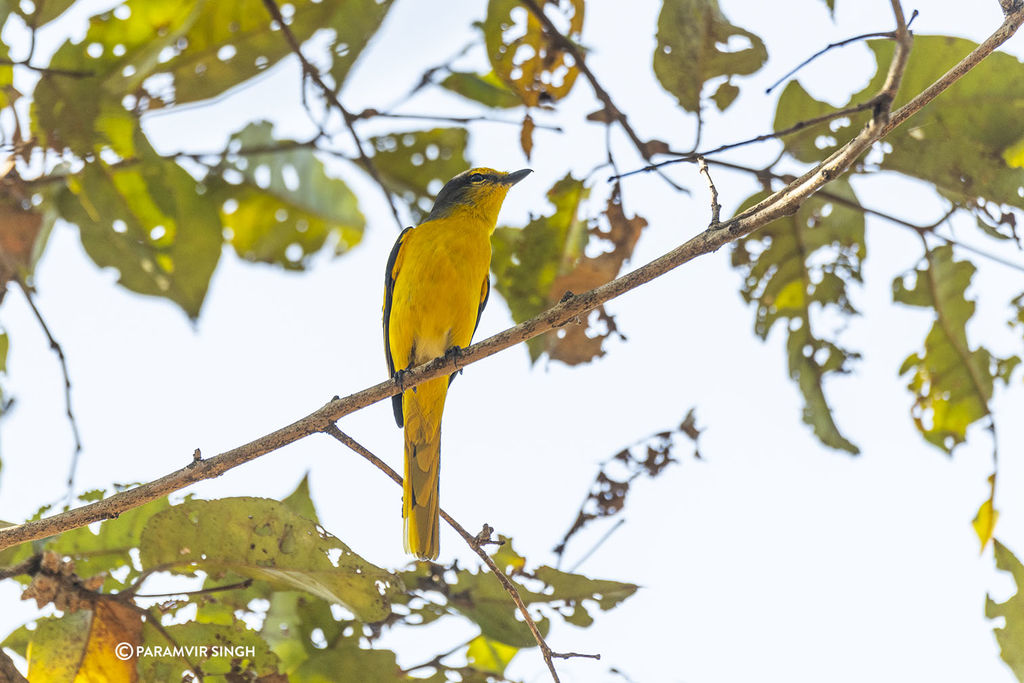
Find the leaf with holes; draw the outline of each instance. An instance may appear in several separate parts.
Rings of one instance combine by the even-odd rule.
[[[800,129],[782,138],[787,152],[801,161],[814,164],[828,155],[823,150],[834,150],[837,139],[848,140],[857,129],[852,126],[855,115],[841,117],[828,122]],[[773,129],[779,132],[809,120],[832,112],[836,109],[826,102],[817,100],[808,94],[798,81],[791,81],[784,89],[777,102]],[[863,122],[858,119],[858,125]]]
[[[292,53],[292,49],[281,31],[273,27],[271,18],[262,0],[236,0],[232,2],[207,2],[200,5],[191,27],[177,44],[174,56],[158,67],[156,72],[170,74],[173,78],[175,102],[181,104],[215,97],[267,70]],[[392,4],[391,0],[352,0],[342,3],[311,0],[293,0],[288,3],[279,3],[287,25],[300,45],[324,28],[332,33],[328,49],[332,60],[330,70],[336,89],[340,89],[350,68],[377,29]]]
[[[779,219],[733,246],[732,263],[745,276],[741,294],[747,302],[756,304],[754,332],[764,340],[777,322],[784,321],[787,333],[787,353],[790,376],[797,384],[804,399],[803,418],[824,445],[857,454],[859,449],[842,435],[835,423],[824,391],[825,381],[829,376],[847,372],[849,363],[860,356],[821,335],[822,317],[825,313],[847,317],[856,313],[847,293],[849,284],[861,281],[861,266],[866,254],[863,214],[839,201],[857,202],[852,188],[844,178],[832,183],[829,192],[837,198],[831,201],[826,194],[819,194],[804,203],[795,215]],[[758,193],[744,202],[737,214],[764,198],[766,193]]]
[[[220,221],[209,195],[199,195],[196,181],[184,170],[172,162],[160,159],[150,149],[139,162],[115,167],[98,160],[86,165],[81,172],[69,177],[67,186],[56,198],[62,218],[78,225],[83,247],[98,266],[115,268],[119,273],[119,283],[137,293],[163,297],[175,302],[193,319],[198,317],[210,279],[220,256],[222,241]]]
[[[336,253],[343,253],[361,240],[366,223],[355,196],[343,181],[328,176],[323,165],[310,148],[297,145],[291,140],[273,138],[271,122],[262,121],[250,124],[233,136],[229,145],[230,152],[219,176],[212,176],[206,180],[211,196],[220,208],[221,219],[230,236],[229,240],[240,257],[250,261],[273,263],[295,271],[304,268],[310,256],[319,251],[330,238],[334,241]]]
[[[551,39],[540,21],[529,11],[525,12],[525,25],[512,19],[512,11],[524,9],[514,0],[489,0],[487,14],[482,26],[488,56],[495,73],[526,105],[532,107],[551,103],[565,97],[570,92],[579,73],[579,68],[569,53],[555,41]],[[585,6],[583,0],[568,0],[561,2],[538,1],[542,12],[548,5],[564,16],[558,19],[568,24],[567,39],[578,42],[582,32]]]
[[[176,571],[187,573],[199,569],[211,574],[228,571],[268,583],[276,589],[299,589],[329,601],[341,603],[363,622],[379,621],[390,615],[390,595],[396,590],[395,577],[390,573],[365,561],[339,540],[323,531],[317,524],[295,513],[283,502],[258,498],[228,498],[213,501],[194,500],[175,506],[152,517],[143,531],[140,546],[140,557],[143,568],[174,566]]]
[[[1009,54],[996,51],[925,107],[906,124],[895,129],[886,138],[886,150],[879,167],[899,172],[935,184],[941,193],[957,202],[970,203],[978,197],[1024,209],[1024,169],[1014,164],[1013,150],[1024,137],[1024,118],[1005,114],[1024,107],[1024,64]],[[970,41],[953,37],[916,35],[894,108],[904,105],[914,94],[921,92],[978,45]],[[848,124],[837,131],[826,122],[783,140],[788,150],[803,161],[820,161],[848,141],[867,121],[870,111],[848,116]],[[776,118],[776,130],[832,108],[809,97],[803,89],[791,83],[780,100]],[[869,85],[851,97],[848,106],[871,100],[882,84],[894,51],[892,40],[868,41],[879,68]],[[817,141],[817,150],[808,146],[808,140]],[[1005,163],[992,163],[1001,158]]]
[[[26,25],[33,27],[40,28],[59,17],[73,4],[75,0],[37,0],[26,3],[16,2],[2,3],[7,6],[2,19],[6,19],[7,13],[13,11],[25,20]]]
[[[83,157],[103,147],[109,147],[124,159],[134,156],[134,134],[139,122],[121,103],[126,95],[140,96],[142,82],[153,74],[162,51],[176,44],[195,19],[197,0],[186,0],[176,3],[155,3],[136,0],[115,9],[91,17],[85,39],[76,43],[69,39],[55,52],[48,65],[50,69],[80,72],[79,77],[53,72],[44,73],[35,89],[31,110],[33,131],[43,144],[58,150],[68,148]]]
[[[522,99],[511,89],[493,72],[482,75],[470,72],[452,72],[440,82],[441,86],[466,98],[475,101],[492,108],[512,108],[524,105]]]
[[[127,553],[128,549],[138,547],[143,529],[151,516],[170,507],[166,497],[126,511],[115,518],[102,522],[95,533],[88,526],[70,530],[53,538],[45,547],[75,561],[75,572],[84,578],[103,573],[107,575],[103,587],[104,591],[125,590],[139,574]],[[124,567],[128,574],[119,574],[120,578],[116,578],[112,570]]]
[[[663,88],[674,95],[685,110],[695,112],[699,110],[702,90],[706,82],[719,76],[747,75],[758,71],[767,59],[767,50],[762,40],[754,34],[731,24],[721,11],[717,0],[664,0],[658,21],[657,44],[653,59],[654,72]],[[722,110],[730,104],[735,96],[729,97],[728,91],[720,93],[716,100]],[[734,49],[728,46],[732,42],[742,42],[744,46]]]
[[[996,603],[991,596],[986,596],[985,616],[992,620],[1003,618],[1003,625],[993,628],[1000,650],[1001,657],[1014,673],[1019,680],[1024,680],[1024,566],[1005,545],[996,540],[993,542],[996,567],[1003,572],[1008,572],[1013,578],[1017,590],[1006,602]]]
[[[148,621],[142,630],[141,655],[138,659],[140,679],[147,682],[164,681],[181,681],[193,679],[195,666],[211,677],[232,681],[281,681],[278,672],[279,660],[256,631],[249,630],[244,623],[236,619],[228,624],[219,624],[192,622],[165,625],[158,629]],[[216,672],[232,672],[227,677]]]
[[[465,156],[468,134],[464,128],[435,128],[430,130],[388,134],[369,138],[375,152],[373,161],[386,187],[407,203],[416,223],[422,222],[431,209],[434,197],[447,181],[468,167]]]
[[[985,348],[970,349],[966,326],[975,309],[974,301],[965,297],[976,267],[968,261],[954,261],[952,246],[947,245],[928,250],[923,265],[893,281],[893,301],[934,310],[935,320],[925,340],[923,351],[906,357],[899,374],[911,376],[908,386],[915,398],[911,412],[915,423],[927,441],[948,452],[965,440],[967,428],[990,413],[988,405],[993,393],[992,357]]]

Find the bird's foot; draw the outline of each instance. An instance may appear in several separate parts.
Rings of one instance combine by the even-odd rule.
[[[463,366],[459,364],[464,352],[463,348],[457,345],[453,345],[446,350],[444,356],[445,360],[453,362],[455,369],[461,374]]]

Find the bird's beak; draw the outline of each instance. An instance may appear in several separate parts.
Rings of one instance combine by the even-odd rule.
[[[502,181],[502,183],[510,186],[515,184],[534,171],[528,168],[506,174]]]

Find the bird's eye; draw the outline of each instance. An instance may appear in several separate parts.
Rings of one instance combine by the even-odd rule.
[[[472,183],[480,183],[484,181],[485,177],[482,173],[474,173],[469,176],[469,181]]]

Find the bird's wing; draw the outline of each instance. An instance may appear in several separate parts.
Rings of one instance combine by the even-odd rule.
[[[390,378],[395,375],[396,370],[390,347],[389,333],[393,291],[402,263],[401,253],[404,240],[413,227],[407,227],[398,237],[391,251],[387,262],[385,276],[385,291],[383,313],[383,331],[386,360]],[[402,400],[402,395],[398,394],[392,397],[393,408],[396,421],[399,427],[403,427]]]
[[[481,290],[481,294],[479,306],[475,323],[474,324],[473,335],[474,335],[479,324],[480,318],[489,298],[490,289],[489,276],[485,276]]]

